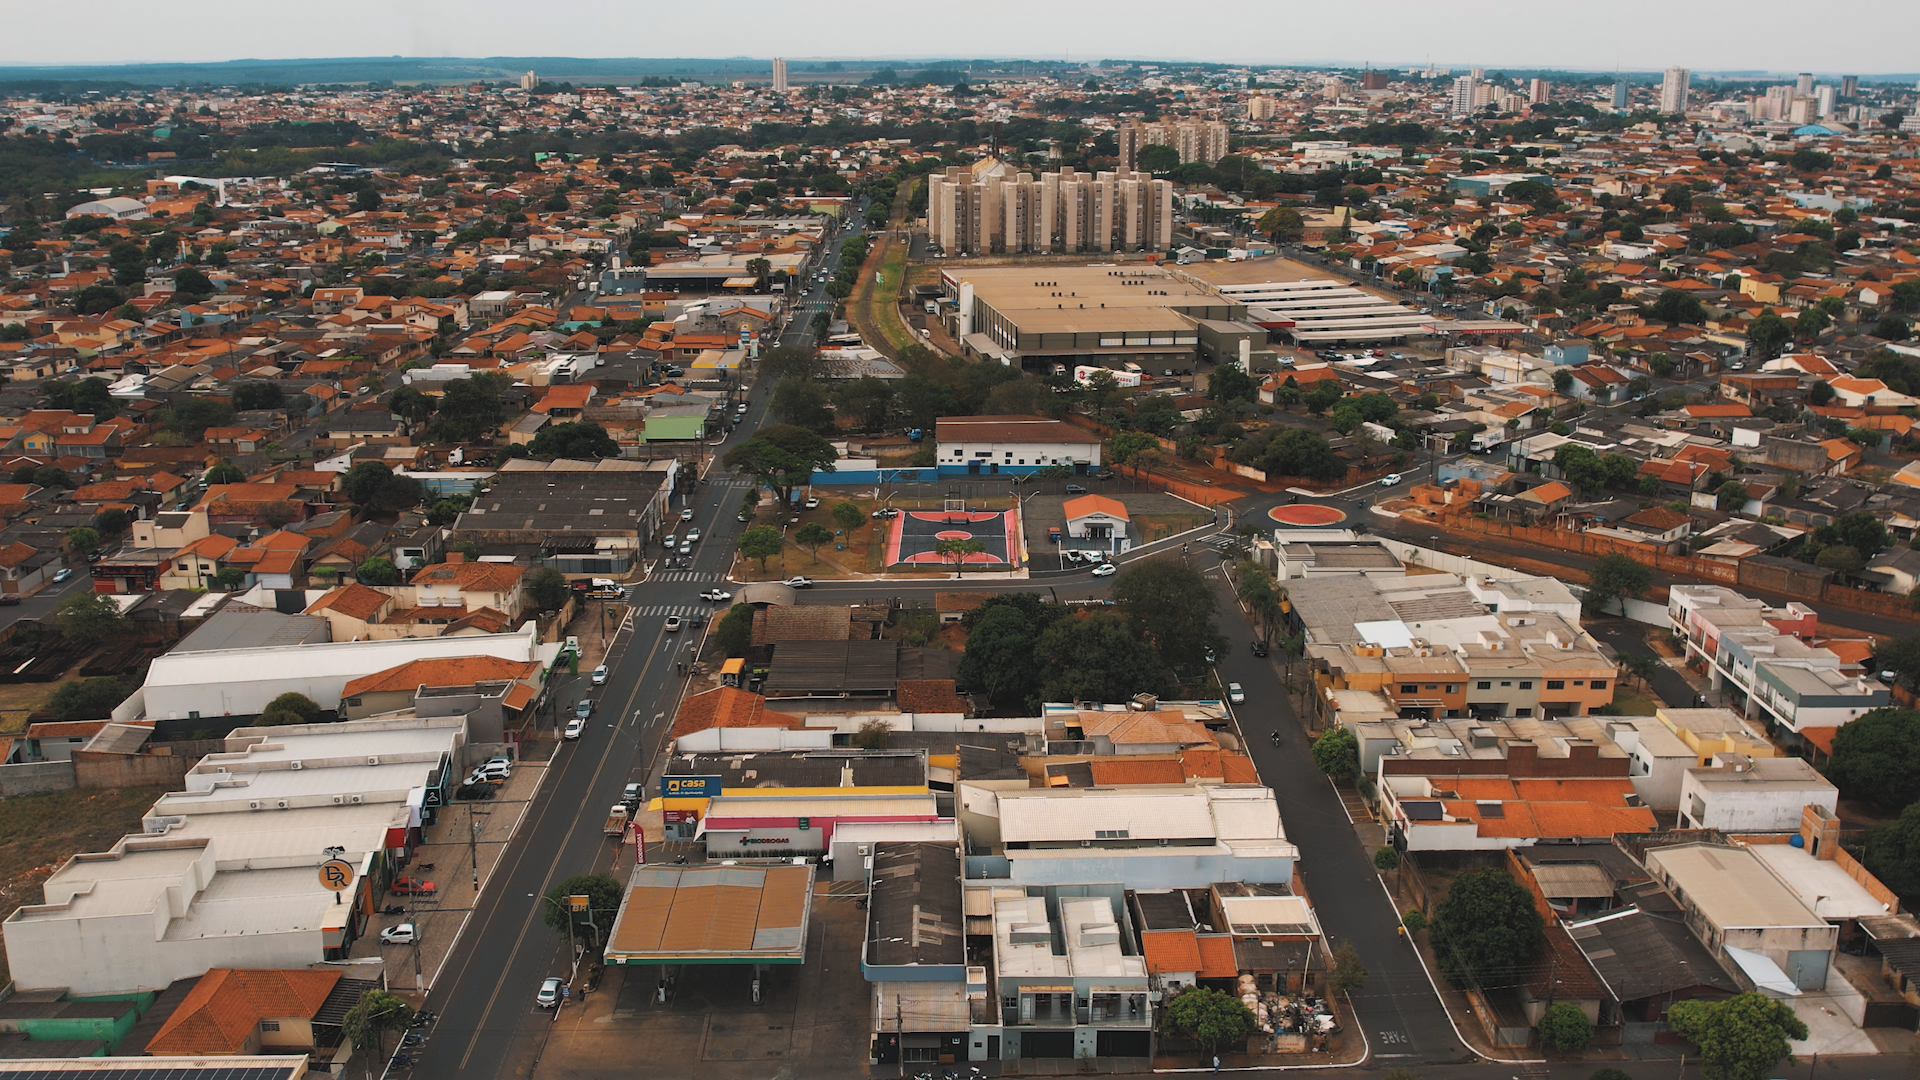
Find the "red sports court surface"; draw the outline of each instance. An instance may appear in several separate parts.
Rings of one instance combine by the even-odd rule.
[[[887,565],[952,566],[952,559],[939,554],[936,546],[940,540],[976,540],[982,543],[984,550],[965,556],[967,566],[1019,565],[1021,551],[1017,510],[997,511],[925,510],[906,512],[892,519],[886,554]]]
[[[1333,507],[1317,504],[1279,505],[1269,511],[1269,516],[1275,521],[1285,525],[1300,527],[1326,526],[1336,524],[1346,519],[1346,513]]]

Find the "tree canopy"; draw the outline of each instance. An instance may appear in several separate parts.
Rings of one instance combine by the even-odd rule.
[[[967,615],[968,640],[957,671],[957,681],[969,691],[985,694],[994,709],[1011,713],[1038,711],[1042,666],[1034,649],[1040,636],[1063,612],[1058,606],[1044,604],[1032,593],[999,594]]]
[[[1544,943],[1544,924],[1530,894],[1503,869],[1492,868],[1464,873],[1454,878],[1446,897],[1434,912],[1431,940],[1436,957],[1447,979],[1459,987],[1513,985],[1526,965],[1536,958]]]
[[[571,587],[565,575],[559,569],[549,566],[534,568],[526,577],[522,590],[538,611],[557,611],[565,605],[570,595]]]
[[[1343,727],[1335,726],[1326,730],[1313,742],[1312,753],[1316,767],[1324,774],[1336,780],[1353,777],[1359,772],[1358,743],[1352,732]]]
[[[1150,647],[1136,636],[1126,617],[1108,611],[1057,620],[1040,635],[1034,650],[1042,670],[1040,695],[1047,701],[1125,701],[1140,693],[1162,694],[1166,687],[1164,669]]]
[[[1789,1040],[1805,1040],[1809,1030],[1786,1003],[1752,991],[1718,1002],[1688,1000],[1675,1003],[1668,1012],[1668,1023],[1675,1033],[1699,1046],[1702,1072],[1711,1080],[1766,1080],[1779,1062],[1791,1055]]]
[[[789,504],[792,489],[809,481],[813,471],[833,472],[838,455],[830,443],[812,431],[789,425],[773,425],[759,429],[753,438],[729,450],[722,459],[722,465],[737,472],[750,474],[757,482],[773,490],[781,506]]]
[[[106,596],[89,590],[75,593],[60,602],[53,614],[53,621],[65,638],[84,649],[99,644],[117,633],[124,624],[124,619],[118,606]]]
[[[1652,584],[1652,571],[1646,566],[1623,554],[1609,553],[1594,560],[1589,570],[1589,586],[1582,603],[1589,612],[1603,612],[1620,598],[1638,598]]]
[[[1883,708],[1870,711],[1839,728],[1834,734],[1832,758],[1825,774],[1847,797],[1864,799],[1885,807],[1905,807],[1920,800],[1920,710]]]
[[[571,939],[584,946],[588,954],[597,951],[611,926],[624,898],[624,888],[619,880],[609,874],[589,874],[572,875],[545,892],[546,901],[540,905],[544,923],[559,936],[566,937],[571,930]],[[588,898],[588,910],[575,910],[569,898],[581,894]]]
[[[1210,1055],[1220,1048],[1237,1045],[1255,1029],[1256,1017],[1240,999],[1224,992],[1204,987],[1191,987],[1173,997],[1166,1005],[1164,1019],[1167,1029],[1176,1036],[1193,1039],[1204,1054]]]
[[[453,380],[446,383],[438,403],[431,430],[433,437],[444,442],[490,441],[508,414],[503,395],[512,386],[509,376],[493,372],[478,372],[466,378]]]
[[[1160,557],[1133,563],[1115,578],[1111,595],[1120,614],[1127,618],[1143,641],[1153,648],[1164,665],[1176,671],[1196,672],[1205,667],[1207,651],[1224,652],[1228,643],[1216,624],[1217,598],[1195,566],[1176,557]]]
[[[620,448],[601,425],[588,421],[572,421],[549,426],[538,433],[528,446],[529,453],[535,458],[595,460],[620,456]]]
[[[1909,904],[1920,895],[1920,801],[1908,805],[1895,821],[1871,830],[1868,834],[1860,857],[1863,864],[1872,874]]]

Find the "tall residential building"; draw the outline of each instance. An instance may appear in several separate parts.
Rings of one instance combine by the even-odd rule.
[[[1687,68],[1673,67],[1666,70],[1662,81],[1659,110],[1662,114],[1678,114],[1686,111],[1690,87],[1690,73]]]
[[[1814,91],[1814,76],[1810,73],[1801,72],[1796,76],[1795,90],[1796,96],[1807,97],[1812,96]]]
[[[1612,91],[1611,107],[1616,110],[1626,110],[1629,101],[1628,84],[1624,79],[1617,79],[1613,86]]]
[[[948,254],[1099,252],[1135,250],[1164,251],[1171,247],[1173,223],[1172,183],[1124,168],[1092,175],[1069,168],[1042,174],[1015,173],[992,157],[968,166],[949,167],[944,173],[928,177],[929,235]]]
[[[1275,103],[1272,97],[1264,95],[1255,95],[1249,97],[1246,102],[1248,119],[1258,121],[1270,120],[1275,114]]]
[[[1474,110],[1477,85],[1477,79],[1471,74],[1454,77],[1450,101],[1450,115],[1455,116],[1466,116]]]
[[[520,87],[523,91],[533,91],[539,84],[538,77],[534,71],[530,70],[522,74],[519,81]]]
[[[1793,97],[1792,87],[1783,84],[1768,87],[1764,97],[1755,99],[1753,114],[1753,119],[1764,120],[1784,120],[1788,118]]]
[[[1836,88],[1830,84],[1822,84],[1815,88],[1814,98],[1818,119],[1830,119],[1834,114],[1836,99]]]
[[[1839,97],[1850,99],[1858,96],[1858,76],[1852,75],[1842,76],[1839,93]]]
[[[788,81],[787,62],[782,58],[775,58],[772,62],[772,93],[783,94],[788,91]]]
[[[1388,88],[1388,78],[1384,72],[1373,70],[1367,70],[1363,74],[1361,82],[1361,89],[1369,91],[1384,90]]]
[[[1547,102],[1551,95],[1552,85],[1550,81],[1540,78],[1534,78],[1530,80],[1529,91],[1529,104],[1539,104]]]
[[[1116,129],[1116,138],[1121,166],[1126,169],[1136,168],[1139,151],[1148,145],[1168,145],[1175,148],[1182,164],[1197,162],[1212,164],[1227,154],[1228,130],[1224,121],[1175,121],[1147,124],[1136,121]]]

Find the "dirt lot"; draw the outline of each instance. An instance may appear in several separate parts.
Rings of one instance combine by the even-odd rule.
[[[141,831],[140,819],[157,798],[172,788],[166,785],[95,791],[78,790],[0,800],[0,920],[23,905],[43,903],[42,882],[66,859],[75,853],[102,851],[127,834]],[[0,980],[5,980],[3,947],[0,947]]]

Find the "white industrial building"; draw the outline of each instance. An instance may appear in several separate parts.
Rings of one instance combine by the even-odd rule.
[[[186,790],[162,796],[143,819],[144,833],[125,837],[106,852],[75,855],[44,883],[44,902],[21,907],[2,925],[13,982],[22,989],[62,989],[92,994],[159,989],[217,967],[296,968],[342,957],[365,929],[374,894],[370,877],[378,861],[406,855],[427,815],[443,801],[465,749],[466,724],[459,717],[238,729],[227,738],[230,751],[209,755],[186,777]],[[354,880],[339,896],[319,885],[316,872],[331,850],[354,869]]]
[[[324,709],[335,709],[348,681],[418,660],[490,656],[522,663],[536,661],[550,667],[563,647],[560,643],[541,643],[536,624],[530,621],[518,630],[499,634],[224,649],[170,653],[152,661],[145,684],[113,712],[116,720],[184,718],[257,715],[280,693],[300,692]]]
[[[1067,788],[992,790],[962,782],[956,797],[956,811],[968,840],[968,879],[1008,879],[1020,885],[1067,885],[1090,882],[1117,882],[1131,889],[1204,888],[1218,881],[1290,883],[1299,848],[1287,839],[1272,790],[1256,785],[1131,785],[1125,788]]]

